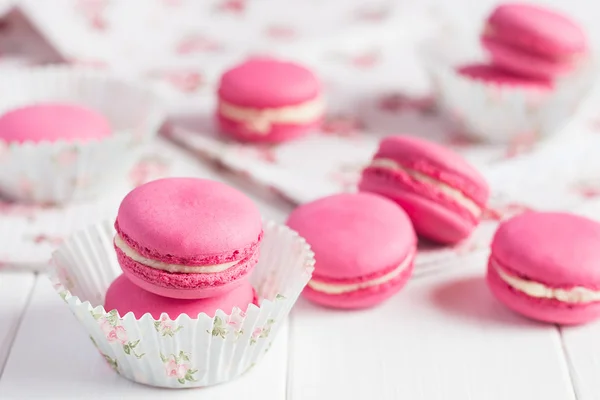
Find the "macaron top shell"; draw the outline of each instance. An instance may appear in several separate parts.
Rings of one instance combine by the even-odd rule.
[[[543,7],[531,4],[510,3],[498,6],[489,17],[487,26],[496,31],[503,41],[507,41],[516,46],[522,46],[534,51],[550,56],[570,55],[574,53],[582,53],[586,51],[588,45],[585,33],[574,21],[562,14]]]
[[[513,74],[493,65],[485,64],[470,64],[459,67],[457,70],[459,74],[464,76],[490,84],[494,84],[500,86],[507,86],[522,89],[529,89],[543,92],[551,90],[553,86],[552,80],[548,79],[524,77],[519,75]]]
[[[116,223],[117,230],[124,240],[143,256],[156,259],[166,257],[169,261],[184,265],[191,261],[199,264],[214,264],[242,259],[250,254],[244,254],[244,249],[254,248],[262,233],[262,223],[259,211],[252,200],[239,191],[219,182],[195,178],[168,178],[150,182],[131,191],[123,200],[120,206]]]
[[[30,142],[36,143],[45,141],[50,142],[61,140],[67,141],[100,139],[110,136],[112,131],[110,124],[105,117],[93,110],[79,105],[60,103],[40,103],[22,107],[9,111],[0,117],[0,141],[21,143]]]
[[[404,167],[418,171],[460,190],[482,205],[486,203],[489,196],[489,187],[483,176],[469,163],[463,157],[451,150],[436,143],[412,136],[396,135],[384,138],[381,142],[375,158],[387,158],[396,161]]]
[[[525,279],[556,287],[584,286],[590,288],[600,288],[600,223],[581,216],[565,213],[539,212],[527,212],[502,223],[495,234],[492,244],[492,258],[504,269]]]
[[[315,253],[316,264],[314,276],[335,279],[350,279],[364,277],[378,272],[383,269],[398,266],[413,251],[416,244],[416,237],[409,219],[405,212],[393,202],[380,196],[368,193],[358,193],[356,194],[340,194],[327,197],[305,204],[295,209],[288,218],[287,225],[305,238]]]
[[[267,58],[253,58],[224,73],[221,79],[218,93],[221,99],[238,106],[256,108],[280,107],[294,105],[313,100],[318,97],[321,90],[320,82],[312,72],[303,66],[290,62]]]
[[[211,318],[219,308],[229,315],[234,307],[238,307],[244,311],[253,301],[255,297],[253,287],[247,282],[219,296],[200,299],[175,299],[154,294],[139,287],[133,283],[124,275],[120,275],[110,286],[106,293],[105,310],[109,311],[115,308],[122,317],[129,312],[133,313],[136,318],[140,318],[147,313],[151,314],[154,319],[159,319],[162,313],[166,313],[171,319],[175,319],[182,314],[186,314],[191,318],[195,318],[201,313],[205,313]]]

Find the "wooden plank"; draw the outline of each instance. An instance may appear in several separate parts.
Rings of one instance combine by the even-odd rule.
[[[259,398],[263,400],[282,400],[285,396],[287,361],[287,327],[282,328],[270,351],[260,363],[244,376],[229,383],[209,388],[184,390],[157,389],[133,383],[115,374],[98,354],[92,345],[87,334],[53,290],[49,281],[42,274],[36,284],[30,306],[25,315],[0,382],[0,398],[5,399],[23,399],[48,397],[66,399],[89,399],[104,398],[135,399],[194,398],[201,396],[215,400],[243,398]]]
[[[2,271],[0,274],[0,376],[4,366],[16,333],[23,312],[26,307],[36,276],[32,273],[21,273]]]
[[[497,400],[520,399],[568,400],[575,399],[558,331],[554,326],[535,323],[510,312],[490,295],[484,280],[485,258],[479,256],[471,265],[452,269],[445,273],[421,278],[410,283],[406,289],[386,303],[371,310],[348,312],[331,311],[303,301],[296,306],[291,319],[291,338],[288,400],[341,398],[391,400],[403,399],[420,400],[475,399]]]

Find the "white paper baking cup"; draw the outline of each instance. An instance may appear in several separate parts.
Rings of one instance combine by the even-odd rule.
[[[67,102],[87,106],[103,114],[109,121],[113,129],[113,135],[105,139],[82,142],[74,142],[6,143],[0,142],[0,192],[4,196],[17,201],[58,204],[85,199],[92,199],[108,191],[115,183],[125,179],[127,172],[135,162],[143,145],[154,136],[165,117],[159,94],[149,86],[119,78],[104,72],[61,66],[52,66],[29,69],[4,71],[0,76],[0,87],[2,91],[0,98],[0,114],[16,108],[41,102],[52,101]]]
[[[301,292],[311,277],[314,266],[314,255],[304,240],[287,227],[270,222],[265,223],[260,259],[250,278],[260,300],[260,307],[251,304],[245,313],[236,308],[230,315],[218,310],[213,319],[203,313],[194,318],[183,315],[172,321],[164,313],[158,321],[147,314],[137,320],[131,312],[121,317],[116,311],[108,312],[103,308],[104,296],[111,282],[121,273],[112,244],[114,230],[111,222],[104,222],[74,235],[54,253],[51,274],[57,291],[88,332],[92,341],[109,365],[118,373],[131,380],[148,385],[171,388],[184,388],[214,385],[237,377],[255,365],[269,348],[274,337]]]
[[[480,49],[472,49],[475,45],[469,41],[447,39],[443,41],[435,39],[426,43],[421,52],[423,63],[431,78],[434,92],[440,108],[456,122],[465,134],[482,141],[497,144],[513,143],[523,137],[538,139],[544,139],[558,132],[575,114],[579,105],[588,93],[596,77],[594,62],[590,61],[568,76],[557,80],[553,91],[543,95],[525,89],[489,84],[460,75],[456,70],[456,66],[486,60]]]

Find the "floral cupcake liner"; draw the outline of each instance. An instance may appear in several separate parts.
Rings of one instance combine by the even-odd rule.
[[[131,313],[121,316],[114,310],[108,311],[103,308],[104,296],[111,282],[121,273],[112,244],[114,232],[112,223],[104,222],[75,235],[54,252],[51,273],[57,291],[90,335],[91,340],[111,368],[126,378],[147,385],[171,388],[183,388],[209,386],[234,379],[255,365],[270,347],[273,339],[312,274],[314,267],[314,255],[304,240],[287,227],[270,222],[264,223],[264,237],[261,247],[261,257],[250,278],[258,294],[260,306],[250,305],[246,311],[235,308],[230,315],[218,310],[213,319],[201,312],[195,319],[183,314],[173,321],[164,313],[158,321],[147,314],[138,319]]]
[[[456,67],[471,62],[485,59],[481,52],[469,51],[469,45],[462,40],[447,40],[443,43],[435,40],[427,44],[422,54],[424,65],[431,78],[435,95],[441,109],[455,121],[465,134],[482,141],[497,144],[507,144],[528,138],[537,140],[552,136],[568,123],[577,111],[578,107],[589,91],[595,79],[594,61],[590,60],[569,76],[556,80],[554,89],[548,93],[542,93],[515,87],[501,86],[465,77],[457,72]],[[456,54],[448,55],[443,52],[449,49],[464,49],[464,55]]]
[[[158,93],[145,85],[119,78],[103,72],[63,66],[53,66],[19,70],[4,71],[0,78],[0,87],[4,88],[0,102],[0,114],[16,108],[44,101],[59,101],[75,103],[93,108],[105,116],[113,127],[113,134],[105,139],[82,142],[71,142],[61,141],[53,142],[0,144],[0,193],[13,200],[36,203],[57,204],[96,197],[108,191],[118,181],[125,178],[128,170],[132,167],[143,145],[154,136],[164,119],[165,114]]]

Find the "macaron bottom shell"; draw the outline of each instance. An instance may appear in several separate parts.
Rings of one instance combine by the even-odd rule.
[[[246,123],[232,120],[217,113],[216,117],[218,126],[221,133],[234,139],[242,142],[257,143],[279,143],[284,142],[298,138],[318,129],[321,125],[322,119],[318,119],[312,122],[303,124],[273,124],[264,132],[257,132],[249,128]]]
[[[492,60],[495,65],[513,73],[533,78],[544,79],[552,79],[563,76],[572,71],[575,67],[574,63],[563,61],[554,61],[505,44],[497,40],[483,37],[482,42],[483,46],[490,52]]]
[[[512,288],[509,284],[502,280],[495,268],[490,263],[488,265],[486,282],[493,295],[502,303],[513,311],[531,319],[539,321],[564,325],[580,325],[591,321],[600,317],[600,302],[594,302],[579,304],[571,304],[552,299],[544,299],[531,297],[524,293]]]
[[[233,289],[240,285],[241,283],[252,270],[258,262],[260,252],[258,250],[247,259],[222,272],[212,273],[172,273],[149,267],[135,261],[125,255],[121,250],[117,248],[117,259],[125,275],[134,283],[143,289],[158,295],[172,298],[185,299],[197,299],[217,296]]]
[[[414,261],[411,261],[410,265],[399,275],[394,279],[383,284],[340,294],[329,294],[312,289],[310,286],[306,286],[302,293],[305,298],[320,305],[331,308],[351,310],[354,309],[364,309],[373,307],[387,300],[398,292],[404,287],[411,276],[414,268]]]

